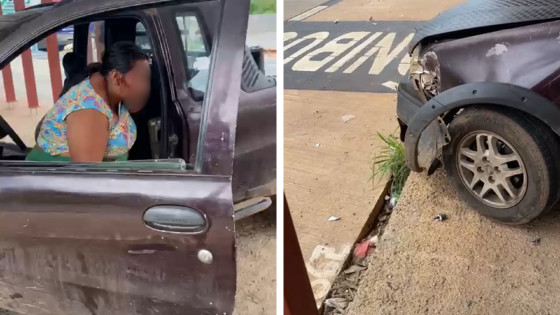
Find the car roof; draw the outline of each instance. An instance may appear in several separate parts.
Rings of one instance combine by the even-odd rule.
[[[418,44],[427,40],[440,39],[456,35],[470,36],[499,29],[515,27],[523,25],[540,23],[553,20],[560,19],[560,5],[558,0],[469,0],[450,9],[442,13],[419,28],[412,40],[409,46],[410,53]]]
[[[158,5],[192,3],[209,1],[211,0],[63,0],[58,2],[31,7],[13,14],[0,16],[0,69],[18,54],[28,47],[29,43],[38,37],[56,28],[90,16],[97,15],[109,12],[114,12],[124,9],[140,9]]]
[[[28,22],[41,15],[49,11],[54,5],[54,4],[43,5],[39,5],[34,7],[27,8],[26,10],[16,12],[12,14],[0,15],[0,42],[9,34],[14,30],[18,28],[22,24]]]

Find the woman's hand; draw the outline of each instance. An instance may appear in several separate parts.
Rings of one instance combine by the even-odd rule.
[[[67,138],[70,157],[72,162],[102,162],[104,157],[109,137],[109,120],[104,114],[97,110],[93,109],[84,109],[73,112],[67,116]]]

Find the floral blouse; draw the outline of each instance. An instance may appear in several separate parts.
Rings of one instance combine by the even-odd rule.
[[[136,126],[132,118],[126,108],[122,104],[119,108],[119,116],[117,120],[107,103],[94,91],[89,78],[73,87],[58,100],[46,115],[41,127],[37,141],[37,144],[40,149],[54,156],[64,153],[69,151],[67,139],[67,126],[66,117],[73,112],[85,109],[94,109],[99,111],[108,117],[110,134],[105,153],[105,158],[115,158],[126,155],[136,140]]]

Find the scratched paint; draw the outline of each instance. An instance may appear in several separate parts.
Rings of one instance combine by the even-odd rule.
[[[413,37],[414,29],[421,22],[376,22],[376,26],[367,22],[341,22],[337,23],[317,22],[290,22],[285,25],[284,42],[285,89],[329,90],[395,93],[391,85],[383,84],[387,82],[399,82],[407,72],[409,67],[410,57],[407,52],[407,47]]]

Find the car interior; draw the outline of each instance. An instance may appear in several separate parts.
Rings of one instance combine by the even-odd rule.
[[[105,48],[118,41],[133,41],[151,57],[152,80],[150,97],[146,105],[140,112],[131,114],[137,127],[137,139],[129,153],[129,162],[142,162],[152,168],[179,169],[183,170],[193,167],[179,156],[184,152],[183,147],[188,148],[188,134],[182,131],[188,129],[185,122],[177,111],[174,106],[165,106],[168,93],[161,92],[170,90],[165,80],[161,80],[163,73],[158,65],[157,58],[154,54],[152,43],[142,23],[138,18],[130,17],[112,17],[102,20],[104,26],[102,34]],[[59,98],[71,87],[87,77],[88,53],[88,41],[93,30],[93,23],[88,22],[73,25],[74,32],[73,49],[62,56],[62,61],[64,76],[63,88]],[[275,85],[275,78],[264,75],[264,62],[262,49],[258,47],[247,47],[243,65],[242,89],[247,92]],[[10,126],[7,121],[0,116],[0,164],[4,161],[23,161],[30,150]],[[189,71],[194,68],[191,64],[197,58],[210,56],[200,56],[200,52],[194,52],[184,61],[190,64]],[[193,99],[201,102],[205,91],[197,91],[195,87],[190,89]],[[28,128],[35,128],[35,139],[37,139],[42,120],[36,125]],[[114,168],[114,163],[99,163],[107,167]],[[196,77],[198,73],[188,73],[191,78]],[[135,163],[134,169],[141,163]],[[202,78],[208,74],[201,74]],[[5,141],[10,137],[12,141]],[[68,165],[63,163],[57,163],[61,165]],[[161,118],[166,115],[166,119]]]
[[[131,41],[137,43],[151,59],[152,80],[151,85],[152,89],[147,104],[140,112],[131,114],[137,127],[137,139],[129,153],[129,161],[140,161],[145,163],[149,160],[154,161],[165,157],[164,163],[158,163],[158,167],[162,166],[182,169],[186,168],[186,161],[174,157],[174,152],[182,152],[181,141],[177,138],[171,145],[167,152],[163,153],[160,141],[162,128],[161,123],[162,109],[165,101],[161,92],[165,87],[160,79],[161,73],[148,37],[141,22],[135,18],[111,18],[105,20],[103,33],[105,48],[118,41]],[[92,23],[74,24],[74,38],[73,51],[66,53],[63,57],[64,85],[60,97],[74,85],[87,77],[88,49],[89,34],[92,29]],[[0,116],[0,160],[23,161],[30,150],[10,126],[7,121]],[[39,133],[43,118],[37,125],[29,128],[35,128],[35,140]],[[181,136],[181,132],[175,132],[173,127],[169,121],[168,131]],[[12,141],[5,141],[8,136]],[[135,163],[135,168],[141,163]],[[101,163],[105,165],[110,163]]]

